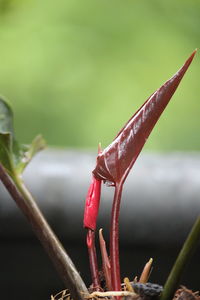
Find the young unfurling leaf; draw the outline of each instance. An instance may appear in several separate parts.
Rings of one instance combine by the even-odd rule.
[[[111,182],[115,184],[118,182],[124,182],[129,172],[142,149],[148,137],[159,118],[178,86],[181,80],[188,68],[196,52],[195,50],[179,71],[155,92],[151,95],[141,107],[131,118],[120,131],[114,141],[98,155],[96,167],[93,172],[94,176],[98,179]]]
[[[30,145],[26,145],[22,144],[21,145],[17,144],[16,145],[13,150],[16,164],[16,170],[18,173],[22,173],[26,166],[27,166],[34,156],[36,154],[40,151],[44,149],[46,147],[46,143],[42,136],[40,135],[39,135],[35,137]]]

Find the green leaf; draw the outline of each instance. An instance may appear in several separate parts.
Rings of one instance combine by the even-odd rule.
[[[0,98],[0,162],[11,176],[15,176],[17,174],[21,174],[33,157],[37,152],[45,148],[46,144],[44,140],[41,135],[37,136],[30,145],[19,144],[16,140],[14,136],[13,121],[13,113],[11,108],[7,102]]]
[[[13,167],[12,150],[12,137],[10,133],[0,133],[0,162],[11,176],[13,172]]]
[[[9,104],[1,98],[0,99],[0,133],[9,133],[13,135],[14,137],[13,122],[13,113],[11,108]]]
[[[1,97],[0,99],[0,161],[1,163],[8,172],[10,174],[12,174],[13,170],[12,149],[12,145],[14,137],[13,124],[13,114],[11,108],[7,102],[5,102]]]
[[[27,166],[34,156],[36,154],[40,151],[44,149],[46,147],[46,143],[42,136],[40,135],[38,135],[32,142],[30,145],[19,145],[16,141],[15,143],[13,149],[14,147],[14,152],[16,169],[17,173],[22,173],[25,167]]]

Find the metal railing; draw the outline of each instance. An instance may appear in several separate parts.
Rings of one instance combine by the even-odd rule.
[[[133,273],[143,266],[150,256],[159,254],[158,260],[162,263],[162,274],[155,271],[155,279],[161,278],[161,283],[169,269],[177,251],[200,211],[200,153],[182,153],[177,152],[164,154],[154,153],[147,153],[140,156],[134,166],[125,184],[122,199],[120,223],[120,240],[122,259],[122,272],[130,272],[129,268],[133,268]],[[24,181],[36,199],[39,206],[55,231],[64,243],[72,258],[83,276],[88,276],[89,270],[86,251],[84,243],[84,231],[82,224],[85,197],[90,183],[91,172],[95,165],[95,153],[91,151],[66,150],[56,150],[50,149],[40,153],[27,168],[24,174]],[[24,281],[30,282],[25,273],[27,263],[36,272],[42,268],[49,274],[53,274],[53,269],[45,262],[43,268],[37,250],[42,252],[28,224],[3,186],[0,186],[0,258],[4,257],[0,268],[4,270],[3,289],[5,293],[7,284],[13,284],[17,290]],[[113,191],[112,187],[103,186],[98,226],[103,227],[106,240],[108,237],[109,222]],[[37,279],[34,275],[35,289],[39,286],[38,292],[44,300],[45,293],[41,292],[44,287],[45,276],[39,277],[40,271]],[[55,275],[47,275],[51,277],[49,282],[51,290],[60,287]],[[13,273],[18,272],[22,275],[8,283],[10,268]],[[22,253],[27,253],[25,249],[33,250],[28,259],[20,262]],[[30,273],[30,281],[33,280]]]

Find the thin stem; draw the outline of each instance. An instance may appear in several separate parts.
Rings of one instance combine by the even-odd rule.
[[[84,298],[82,293],[88,294],[87,289],[82,279],[76,269],[73,263],[65,251],[63,247],[45,219],[32,196],[27,189],[24,184],[22,180],[19,176],[13,176],[13,180],[9,177],[4,169],[0,163],[0,179],[20,209],[26,217],[28,221],[32,226],[34,231],[53,263],[61,278],[66,286],[69,290],[73,299],[83,300]]]
[[[99,291],[101,290],[100,285],[99,274],[98,267],[96,250],[95,245],[95,231],[88,229],[87,236],[87,243],[89,258],[90,268],[92,280],[93,286],[94,291]]]
[[[175,292],[179,284],[181,276],[195,249],[199,241],[200,237],[200,216],[199,216],[193,226],[181,250],[171,271],[165,284],[163,294],[162,292],[161,300],[168,300],[172,299]]]
[[[120,182],[121,183],[116,183],[115,190],[114,198],[113,202],[111,219],[110,232],[110,254],[111,274],[112,286],[114,291],[120,291],[121,289],[120,267],[119,256],[119,216],[121,197],[123,184]]]
[[[112,285],[111,276],[111,271],[110,260],[107,252],[106,243],[103,236],[102,229],[100,229],[99,232],[99,238],[101,254],[102,262],[102,268],[103,270],[106,283],[107,290],[113,291]]]

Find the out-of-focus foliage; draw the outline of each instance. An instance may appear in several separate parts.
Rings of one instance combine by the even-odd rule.
[[[50,145],[62,146],[97,147],[97,143],[101,141],[103,147],[107,145],[126,121],[145,100],[153,92],[180,67],[188,56],[194,49],[199,47],[200,39],[200,1],[129,0],[125,1],[113,0],[103,0],[99,1],[91,0],[61,0],[57,1],[47,0],[40,1],[36,0],[0,0],[0,93],[6,96],[12,104],[15,112],[17,138],[24,142],[29,142],[37,133],[42,133]],[[200,145],[200,102],[199,98],[200,90],[199,80],[200,74],[200,57],[198,53],[195,59],[169,106],[156,127],[147,144],[145,149],[158,150],[200,150]]]

